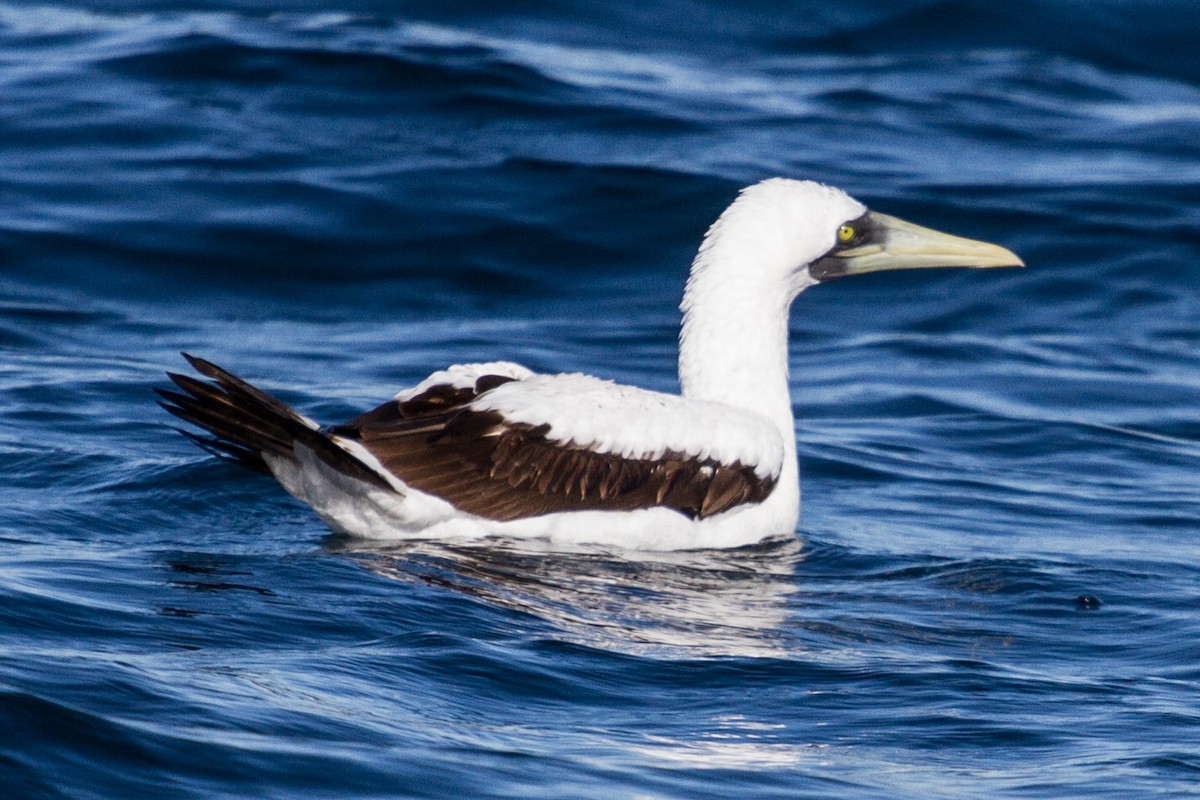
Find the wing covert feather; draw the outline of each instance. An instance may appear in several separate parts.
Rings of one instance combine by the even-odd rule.
[[[388,470],[409,486],[442,498],[466,512],[491,519],[507,521],[557,512],[588,510],[627,511],[662,506],[699,520],[739,506],[764,500],[776,484],[777,472],[763,476],[751,465],[695,455],[657,443],[647,455],[628,455],[629,445],[616,446],[603,453],[583,443],[554,439],[551,424],[516,420],[482,400],[503,391],[510,396],[501,401],[520,400],[520,380],[505,376],[481,375],[473,387],[435,385],[405,399],[392,401],[329,431],[334,435],[358,441]],[[589,404],[561,398],[563,407],[587,414]]]

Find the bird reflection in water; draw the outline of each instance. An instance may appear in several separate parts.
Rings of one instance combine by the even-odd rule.
[[[337,537],[329,539],[327,547],[360,561],[368,570],[389,578],[443,587],[505,608],[533,615],[560,628],[565,641],[633,654],[669,657],[780,656],[789,651],[788,626],[792,597],[798,592],[794,569],[803,557],[802,544],[795,538],[769,540],[754,546],[728,550],[641,552],[594,548],[566,551],[543,542],[523,540],[475,542],[416,541],[387,545]]]

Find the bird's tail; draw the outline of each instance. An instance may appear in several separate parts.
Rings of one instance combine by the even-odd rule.
[[[302,416],[286,404],[213,363],[186,353],[182,354],[195,370],[211,380],[207,382],[189,376],[168,372],[168,377],[182,392],[160,389],[155,390],[162,398],[160,405],[173,415],[211,434],[206,436],[179,429],[182,434],[208,452],[220,458],[268,475],[273,474],[263,454],[296,460],[295,446],[302,445],[339,472],[387,488],[392,488],[376,471],[339,446],[314,422]]]

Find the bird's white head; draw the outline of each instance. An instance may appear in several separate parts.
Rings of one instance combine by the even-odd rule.
[[[789,302],[803,289],[817,282],[808,272],[807,266],[820,258],[834,246],[836,232],[844,221],[857,218],[866,212],[866,208],[841,190],[810,181],[774,178],[746,187],[708,230],[694,263],[689,288],[712,282],[754,284]]]
[[[693,278],[711,268],[740,273],[745,278],[783,293],[788,303],[807,286],[840,277],[877,271],[950,266],[975,267],[1020,266],[1024,264],[1013,252],[995,245],[939,232],[870,210],[842,190],[811,181],[774,178],[747,187],[711,227],[693,265]]]

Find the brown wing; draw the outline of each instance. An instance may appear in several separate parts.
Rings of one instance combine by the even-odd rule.
[[[328,432],[360,442],[387,469],[411,487],[442,498],[466,512],[496,520],[507,521],[561,511],[598,510],[624,511],[664,506],[698,520],[746,503],[762,502],[770,493],[776,480],[760,478],[750,466],[697,459],[681,453],[668,453],[657,459],[628,458],[555,442],[546,437],[549,427],[510,423],[495,411],[475,411],[466,406],[476,395],[512,379],[486,375],[472,388],[437,386],[407,401],[388,403]]]

